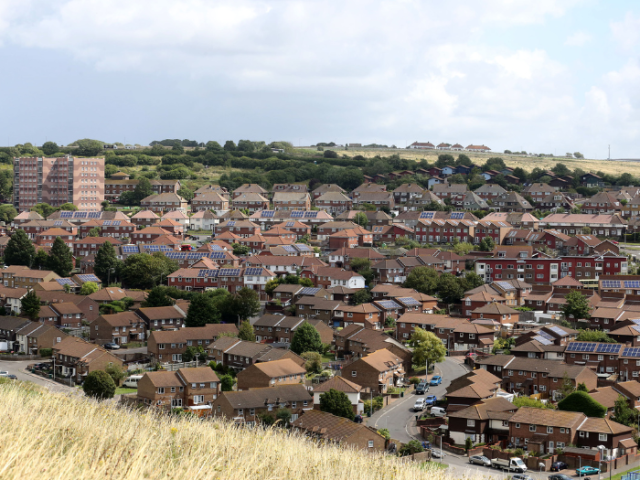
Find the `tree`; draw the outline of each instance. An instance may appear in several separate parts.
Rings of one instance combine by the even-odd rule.
[[[453,250],[458,255],[462,256],[466,255],[474,249],[474,247],[471,243],[465,242],[460,242],[456,244],[455,243]]]
[[[581,391],[574,391],[558,403],[558,409],[563,411],[582,412],[588,417],[595,417],[604,418],[608,409],[592,398],[587,392]]]
[[[591,309],[587,297],[577,290],[573,290],[565,295],[566,303],[562,308],[563,313],[566,319],[573,318],[575,322],[580,319],[589,319]]]
[[[141,200],[153,194],[154,193],[149,179],[145,177],[140,177],[136,186],[133,192],[133,196],[132,198],[135,204],[140,204]]]
[[[574,152],[574,154],[573,154],[575,158],[579,159],[583,159],[584,157],[584,155],[579,152]]]
[[[11,205],[0,205],[0,221],[7,223],[11,223],[18,214],[17,210]]]
[[[258,293],[254,290],[248,287],[244,287],[233,295],[233,309],[237,316],[242,320],[247,320],[248,318],[256,316],[260,311],[261,307]]]
[[[99,287],[96,282],[88,281],[83,284],[80,290],[80,294],[83,295],[90,295],[98,291],[99,291]]]
[[[346,418],[350,420],[354,420],[353,406],[346,393],[331,388],[329,391],[320,395],[320,410],[334,415],[340,417]]]
[[[465,292],[473,289],[483,285],[484,281],[482,277],[476,273],[472,271],[468,271],[462,279],[462,285]]]
[[[32,266],[32,268],[37,269],[46,269],[47,267],[48,259],[48,255],[44,249],[40,248],[39,248],[36,253]]]
[[[101,235],[101,231],[99,227],[92,227],[88,233],[89,238],[90,237],[100,237]]]
[[[101,280],[104,285],[108,285],[113,278],[114,280],[122,262],[117,257],[116,252],[111,242],[107,241],[98,249],[95,258],[94,273]]]
[[[34,211],[39,214],[45,218],[52,214],[56,211],[56,208],[46,203],[39,203],[32,207],[30,211]]]
[[[191,201],[194,197],[194,192],[191,190],[185,187],[184,187],[177,191],[177,194],[183,198],[187,201]]]
[[[215,152],[222,152],[223,150],[221,145],[216,141],[208,141],[205,146],[206,151]]]
[[[313,373],[317,374],[321,373],[322,369],[322,356],[317,352],[306,352],[300,355],[305,361],[305,368],[308,373]]]
[[[372,299],[371,295],[367,289],[362,289],[357,291],[351,296],[350,303],[353,305],[359,305],[365,303],[369,303]]]
[[[172,306],[174,303],[172,298],[167,294],[167,290],[165,286],[159,285],[150,290],[146,299],[141,305],[143,308],[154,307]]]
[[[327,150],[323,152],[323,157],[326,158],[338,158],[338,154],[334,151],[330,150]]]
[[[432,295],[436,291],[438,284],[438,273],[435,269],[428,267],[415,267],[408,275],[403,285],[406,288],[412,288],[421,293]]]
[[[48,141],[43,144],[41,149],[45,155],[50,156],[60,151],[59,147],[56,143],[51,141]]]
[[[250,249],[248,246],[236,243],[233,243],[232,246],[233,250],[233,254],[237,256],[249,254]]]
[[[75,204],[68,202],[61,205],[59,206],[57,210],[64,211],[78,211],[78,207]]]
[[[467,451],[471,449],[473,446],[473,441],[471,437],[467,437],[465,441],[465,448]]]
[[[353,222],[360,226],[364,228],[366,228],[368,224],[368,219],[367,215],[363,212],[358,212],[354,217]]]
[[[181,359],[185,362],[191,362],[197,360],[204,363],[207,359],[207,353],[202,346],[189,346],[183,354]]]
[[[186,326],[190,327],[203,326],[212,323],[220,323],[220,311],[215,310],[209,295],[202,293],[196,293],[191,296],[190,303],[185,321]]]
[[[168,258],[161,252],[155,252],[150,255],[145,253],[130,255],[121,266],[119,269],[119,276],[122,282],[128,288],[149,289],[162,283],[168,276],[179,268],[177,262]]]
[[[288,427],[290,422],[291,418],[292,415],[290,410],[286,408],[281,408],[276,411],[276,419],[282,427]]]
[[[492,237],[488,236],[482,239],[479,246],[480,251],[487,252],[492,252],[495,247],[495,242]]]
[[[291,342],[290,350],[299,355],[306,352],[314,352],[323,353],[323,347],[320,335],[314,326],[307,322],[303,322],[296,330]]]
[[[416,453],[420,453],[424,451],[422,444],[416,440],[412,440],[402,446],[398,451],[398,455],[402,457],[412,455]]]
[[[513,405],[519,408],[523,407],[527,407],[543,409],[553,409],[553,405],[550,403],[545,404],[539,400],[525,396],[521,396],[513,398]]]
[[[172,148],[172,153],[179,154],[183,154],[184,152],[184,148],[181,141],[177,141],[173,143]]]
[[[105,368],[105,372],[111,377],[116,387],[119,386],[121,381],[127,377],[127,372],[122,369],[119,365],[114,364],[110,364]]]
[[[57,237],[54,242],[49,254],[47,265],[50,270],[51,270],[61,277],[69,277],[74,267],[73,255],[70,249],[61,237]]]
[[[31,267],[36,254],[35,249],[31,241],[23,229],[17,229],[12,235],[6,246],[4,256],[4,261],[5,265],[23,265]]]
[[[225,152],[226,151],[230,152],[232,151],[236,151],[236,146],[235,142],[231,140],[227,140],[225,143],[223,148]]]
[[[241,324],[239,329],[238,338],[246,341],[255,342],[256,339],[254,329],[249,320],[244,320]]]
[[[576,338],[577,341],[588,342],[613,343],[617,343],[614,339],[607,335],[605,331],[585,329],[580,331]]]
[[[265,291],[267,295],[271,296],[273,292],[280,284],[280,283],[279,279],[275,278],[268,280],[266,284],[265,285]]]
[[[77,147],[75,154],[79,156],[84,156],[89,157],[98,155],[103,149],[104,142],[98,140],[86,139],[81,139],[74,142]]]
[[[576,391],[574,383],[569,377],[567,372],[565,371],[563,376],[562,383],[561,387],[556,391],[560,394],[560,398],[566,398],[574,392]]]
[[[234,378],[230,375],[226,374],[220,377],[221,391],[232,391],[235,382]]]
[[[444,303],[451,305],[460,302],[464,294],[464,290],[455,276],[449,273],[443,273],[438,280],[438,294]]]
[[[614,404],[613,420],[624,425],[628,426],[632,426],[636,423],[637,415],[636,410],[630,407],[627,399],[623,395],[619,395],[617,399]]]
[[[88,396],[101,400],[113,398],[116,388],[116,384],[110,375],[104,371],[97,370],[88,374],[83,384],[84,393]]]
[[[35,291],[36,290],[30,290],[25,297],[23,297],[21,301],[22,315],[27,317],[34,321],[38,319],[41,306],[41,302]]]
[[[433,333],[418,327],[415,327],[409,342],[413,349],[413,364],[419,366],[424,365],[427,360],[430,365],[441,362],[444,360],[446,353],[446,349],[441,340]]]
[[[584,382],[580,382],[582,383],[579,383],[576,390],[582,392],[588,392],[588,388],[587,388],[585,383]]]

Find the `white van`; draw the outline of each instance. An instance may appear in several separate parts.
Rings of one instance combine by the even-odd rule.
[[[436,417],[442,417],[446,416],[446,410],[443,408],[433,406],[435,407],[431,407],[430,414]]]
[[[142,379],[143,375],[131,375],[124,381],[123,386],[131,388],[137,388],[137,385],[141,378]]]

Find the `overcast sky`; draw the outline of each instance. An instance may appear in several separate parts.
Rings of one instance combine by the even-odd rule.
[[[323,141],[397,144],[403,147],[415,141],[486,144],[497,152],[505,149],[562,154],[579,150],[589,158],[606,158],[609,143],[612,158],[640,158],[640,2],[629,0],[458,0],[454,1],[274,0],[0,0],[0,145],[53,140],[61,144],[87,137],[105,141],[147,144],[164,138],[188,138],[200,141],[233,139],[286,140],[305,145]]]

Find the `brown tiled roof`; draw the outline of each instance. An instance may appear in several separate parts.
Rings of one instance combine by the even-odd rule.
[[[260,388],[248,390],[223,392],[220,396],[226,398],[234,409],[243,408],[258,408],[263,407],[267,404],[275,404],[277,399],[279,403],[286,403],[306,401],[312,402],[312,398],[304,385],[300,384],[284,385],[273,387]]]
[[[178,377],[177,372],[171,371],[159,371],[155,372],[148,372],[145,374],[147,377],[155,387],[180,387],[184,386]],[[209,367],[205,367],[208,368],[212,371]]]
[[[114,327],[126,326],[143,322],[144,321],[133,312],[128,311],[114,314],[104,315],[101,316],[108,324]]]
[[[201,327],[187,327],[172,331],[152,331],[150,335],[154,337],[156,343],[186,343],[187,340],[208,339],[212,339],[223,333],[232,333],[237,334],[238,330],[236,326],[232,324],[208,324]]]
[[[321,438],[329,440],[333,442],[340,442],[346,440],[360,430],[364,430],[369,438],[382,435],[362,424],[356,423],[348,419],[317,410],[311,410],[306,412],[293,422],[292,426],[299,429],[319,435]]]
[[[167,306],[163,307],[154,307],[140,308],[139,312],[143,314],[150,320],[157,320],[171,318],[185,318],[186,316],[181,312],[173,306]]]
[[[276,378],[295,374],[306,373],[305,369],[297,364],[291,359],[283,359],[270,362],[259,363],[252,365],[270,378]]]
[[[604,406],[608,409],[612,409],[615,405],[616,401],[620,395],[620,393],[614,390],[610,385],[606,387],[601,387],[589,393],[590,397],[597,402]]]
[[[392,368],[393,366],[402,364],[402,361],[387,349],[380,349],[366,356],[361,358],[359,361],[366,363],[374,368],[379,371],[386,371]]]
[[[640,397],[640,383],[637,381],[633,380],[625,382],[621,382],[615,385],[614,388],[616,387],[621,388],[628,392],[634,396],[636,397]]]
[[[332,379],[319,385],[319,386],[313,389],[315,393],[323,392],[327,392],[331,389],[341,391],[347,393],[357,393],[362,391],[362,387],[340,376],[334,376]]]
[[[511,417],[517,408],[509,401],[501,397],[496,397],[492,398],[486,399],[481,403],[449,414],[448,416],[452,418],[457,418],[483,420],[491,418],[498,419],[499,413],[503,413],[505,417],[505,420]]]
[[[579,430],[589,432],[603,433],[616,435],[627,432],[631,433],[632,428],[613,421],[606,418],[588,417],[586,421],[580,426]]]
[[[584,413],[526,407],[521,407],[511,418],[511,423],[518,423],[549,426],[576,429],[587,418]]]
[[[62,303],[51,304],[51,308],[55,311],[62,315],[67,314],[75,314],[82,313],[78,306],[70,302],[64,302]]]
[[[219,382],[219,379],[215,372],[208,366],[202,366],[204,367],[188,368],[182,368],[178,370],[178,374],[188,383],[198,383]]]

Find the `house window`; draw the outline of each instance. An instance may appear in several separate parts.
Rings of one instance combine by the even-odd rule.
[[[565,428],[560,428],[560,433],[563,434],[565,433]]]
[[[515,426],[515,428],[519,429],[520,427],[520,423],[516,423]]]
[[[368,440],[368,446],[369,448],[373,448],[374,446],[374,441],[370,440],[369,442]]]
[[[194,398],[194,404],[200,404],[204,402],[204,395],[196,395],[192,398]]]
[[[165,392],[165,391],[164,387],[160,387],[157,389],[157,393],[160,394],[164,394]]]
[[[467,422],[467,427],[475,427],[475,420],[471,419],[468,419]]]
[[[352,377],[356,377],[357,375],[357,371],[352,371]]]
[[[548,425],[547,429],[547,433],[550,434],[554,433],[553,432],[553,427],[549,427]]]
[[[532,432],[536,432],[536,425],[529,425],[529,431]]]

